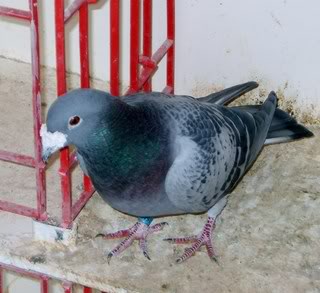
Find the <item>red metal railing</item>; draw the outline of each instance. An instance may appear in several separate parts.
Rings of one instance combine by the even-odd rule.
[[[131,94],[141,90],[148,92],[152,90],[151,78],[158,69],[158,65],[165,55],[167,55],[167,83],[163,91],[164,92],[169,94],[174,92],[174,52],[175,30],[175,0],[167,0],[167,38],[156,52],[152,56],[152,0],[143,0],[143,54],[140,56],[140,0],[131,0],[131,10],[130,19],[131,23],[130,36],[130,87],[126,94]],[[142,70],[140,67],[142,64]]]
[[[129,89],[126,94],[131,94],[141,90],[148,91],[152,90],[151,78],[158,69],[158,64],[167,53],[167,83],[163,91],[166,93],[173,93],[174,89],[174,35],[175,23],[174,19],[175,11],[174,0],[167,0],[167,38],[156,52],[152,56],[152,0],[143,0],[143,54],[140,56],[140,38],[141,34],[140,25],[140,0],[131,0],[130,15],[130,84]],[[64,9],[64,0],[55,0],[56,24],[56,47],[57,69],[57,94],[62,96],[66,91],[65,37],[65,24],[77,10],[79,13],[80,58],[81,67],[81,87],[86,88],[90,87],[88,43],[88,2],[81,0],[75,0],[68,8]],[[61,151],[60,158],[60,167],[62,198],[62,227],[69,227],[84,205],[90,198],[94,191],[92,186],[88,177],[84,176],[84,190],[76,204],[72,204],[71,179],[71,172],[77,163],[76,158],[74,153],[70,154],[69,149],[67,148]],[[120,4],[119,0],[110,0],[110,92],[117,97],[120,93],[120,54]]]
[[[23,269],[10,265],[0,264],[0,293],[4,292],[3,291],[3,274],[4,270],[9,271],[13,271],[23,276],[24,277],[35,279],[40,281],[40,292],[43,293],[49,293],[49,282],[51,278],[51,277],[46,274],[41,273],[33,271]],[[64,293],[72,293],[72,289],[73,285],[71,282],[61,280],[64,291]],[[83,293],[90,293],[94,291],[92,289],[87,287],[83,287]],[[105,292],[100,292],[103,293]]]
[[[0,6],[0,15],[10,17],[27,21],[30,25],[31,33],[31,47],[32,83],[32,98],[33,120],[34,144],[35,155],[33,157],[6,151],[0,151],[0,160],[1,160],[29,167],[35,168],[36,173],[37,199],[37,208],[33,208],[13,203],[0,200],[0,210],[3,210],[31,217],[41,220],[47,220],[46,201],[45,176],[45,166],[41,158],[41,142],[39,133],[41,125],[41,103],[40,80],[40,61],[39,38],[38,30],[39,30],[37,4],[37,0],[29,0],[29,11],[28,11]]]
[[[119,96],[120,94],[120,75],[119,71],[120,63],[120,55],[119,57],[120,49],[120,32],[119,34],[120,26],[120,5],[119,0],[110,0],[110,92],[112,95]]]
[[[4,270],[9,271],[13,271],[23,276],[30,278],[36,279],[40,281],[41,283],[41,287],[40,285],[41,291],[41,293],[48,293],[48,286],[49,276],[48,276],[45,274],[40,273],[22,269],[11,265],[0,264],[0,271],[3,272]],[[3,282],[4,281],[0,282],[0,293],[2,293],[3,287]]]
[[[86,88],[90,87],[89,65],[88,22],[88,1],[84,0],[74,0],[66,9],[64,5],[64,0],[55,0],[55,14],[56,36],[56,52],[57,74],[57,96],[61,95],[65,93],[67,89],[66,82],[65,42],[65,25],[77,11],[79,14],[79,35],[80,57],[81,71],[80,69],[81,87]],[[66,148],[60,152],[60,168],[59,173],[61,177],[62,205],[62,227],[69,227],[75,218],[92,195],[94,191],[90,179],[85,175],[83,179],[83,191],[81,194],[79,199],[73,204],[72,200],[71,181],[71,172],[76,165],[76,157],[74,153],[70,154],[69,149]],[[95,3],[95,1],[90,1],[90,3]]]
[[[174,88],[174,0],[167,0],[167,38],[159,49],[152,56],[152,0],[143,0],[143,54],[140,56],[140,0],[131,0],[130,59],[130,85],[127,95],[141,90],[148,91],[152,89],[151,79],[163,57],[167,54],[167,82],[164,92],[173,94]],[[41,159],[41,141],[39,135],[41,123],[40,67],[37,0],[29,0],[30,11],[9,8],[0,6],[0,15],[26,20],[30,22],[31,29],[32,55],[32,81],[34,129],[34,137],[35,157],[0,150],[0,160],[8,161],[36,169],[37,201],[37,209],[0,200],[0,209],[43,220],[47,220],[45,178],[45,166]],[[81,78],[81,87],[85,88],[90,87],[88,40],[88,3],[97,3],[97,0],[75,0],[65,9],[63,0],[55,0],[57,78],[57,94],[61,95],[66,92],[65,33],[65,25],[75,13],[79,11],[79,22]],[[62,198],[62,227],[69,227],[74,219],[94,192],[93,188],[88,177],[84,176],[83,182],[84,190],[76,202],[72,203],[71,180],[71,171],[76,165],[76,159],[75,154],[70,154],[67,148],[61,152],[60,161],[60,167]],[[120,47],[120,0],[110,0],[110,42],[111,46],[110,63],[110,92],[115,95],[120,95],[119,67],[120,61],[119,51]]]

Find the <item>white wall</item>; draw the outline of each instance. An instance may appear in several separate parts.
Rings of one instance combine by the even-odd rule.
[[[320,54],[320,19],[318,15],[320,4],[318,0],[303,1],[299,0],[271,0],[267,1],[245,0],[241,1],[221,0],[176,0],[176,93],[201,95],[219,87],[227,86],[253,79],[259,81],[265,90],[279,90],[286,98],[295,100],[297,105],[309,112],[315,117],[320,118],[320,84],[319,80]],[[100,4],[92,7],[92,76],[104,80],[109,80],[109,66],[108,62],[109,46],[108,28],[109,18],[109,0],[100,0]],[[30,60],[28,27],[16,24],[0,16],[0,55],[29,62]],[[39,1],[42,14],[42,47],[43,63],[48,66],[55,66],[54,45],[54,1]],[[165,0],[154,0],[154,49],[165,39]],[[123,36],[122,40],[123,58],[123,82],[128,85],[129,13],[129,0],[123,0]],[[70,31],[69,70],[79,72],[78,42],[76,22],[75,20],[67,26]],[[0,0],[0,5],[9,5],[21,8],[27,8],[27,0]],[[164,80],[164,65],[154,81],[155,89],[159,90],[163,88]]]
[[[183,90],[190,91],[199,83],[208,86],[215,83],[223,85],[229,85],[250,79],[259,80],[267,90],[273,89],[280,90],[289,98],[297,99],[299,105],[315,104],[318,108],[317,113],[320,114],[320,77],[319,73],[320,61],[320,19],[317,15],[320,8],[320,2],[316,0],[303,1],[295,0],[276,0],[262,1],[250,0],[236,1],[226,0],[222,1],[203,0],[199,1],[195,0],[183,1],[177,0],[177,7],[177,74],[177,83],[179,92]]]

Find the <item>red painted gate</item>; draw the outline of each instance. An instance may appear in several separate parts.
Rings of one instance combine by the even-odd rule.
[[[139,91],[152,91],[152,77],[158,69],[158,65],[162,58],[167,55],[166,81],[163,92],[172,94],[174,90],[174,60],[175,28],[175,0],[161,0],[167,2],[167,36],[161,46],[152,54],[152,0],[130,0],[130,82],[129,89],[126,94],[130,94]],[[0,200],[0,210],[6,211],[30,217],[45,222],[47,218],[45,166],[41,159],[41,142],[39,133],[41,125],[40,57],[39,43],[38,0],[29,0],[29,11],[0,6],[0,15],[24,20],[30,24],[31,35],[32,97],[34,129],[34,147],[35,153],[34,157],[0,150],[0,160],[22,165],[36,169],[36,184],[37,208],[32,208]],[[100,0],[75,0],[66,8],[63,0],[55,0],[56,53],[57,85],[57,96],[65,93],[67,89],[66,84],[65,25],[75,13],[79,13],[79,24],[80,68],[81,88],[90,88],[89,59],[89,5],[97,2]],[[60,153],[60,169],[62,201],[62,214],[61,227],[70,227],[73,221],[90,198],[94,191],[89,178],[84,175],[83,182],[84,190],[76,202],[72,203],[71,184],[71,173],[77,163],[75,154],[69,152],[68,147]],[[120,37],[121,24],[120,13],[120,0],[110,0],[110,92],[114,95],[120,95]],[[39,272],[33,272],[0,263],[0,293],[4,292],[2,278],[4,269],[14,271],[24,276],[39,279],[41,283],[41,293],[48,293],[48,282],[51,277]],[[72,284],[66,281],[63,284],[65,293],[72,291]],[[84,287],[83,292],[90,293],[92,289]],[[140,51],[140,43],[142,37],[142,55]],[[142,17],[142,30],[139,25]],[[142,16],[140,8],[142,3]]]

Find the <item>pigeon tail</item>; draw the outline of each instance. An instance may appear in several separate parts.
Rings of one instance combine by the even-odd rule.
[[[296,119],[291,116],[287,113],[279,109],[276,109],[274,116],[269,129],[265,143],[265,145],[285,142],[308,137],[312,137],[313,133],[305,127],[297,122]]]
[[[271,124],[268,131],[266,139],[264,144],[267,145],[286,142],[309,137],[313,137],[313,133],[305,127],[297,122],[297,120],[284,111],[278,108],[276,108]],[[247,106],[240,106],[236,108],[247,112],[253,114],[260,110],[260,105],[249,105]]]

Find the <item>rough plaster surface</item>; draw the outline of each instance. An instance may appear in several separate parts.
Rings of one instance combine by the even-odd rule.
[[[227,206],[218,221],[213,243],[219,256],[219,264],[211,262],[203,249],[188,261],[180,265],[175,264],[175,259],[182,253],[185,246],[179,246],[166,243],[162,239],[171,236],[180,236],[198,233],[206,219],[206,215],[170,217],[155,221],[167,221],[170,225],[163,231],[149,237],[149,251],[152,261],[148,261],[141,253],[136,243],[119,257],[115,257],[108,266],[106,255],[118,242],[93,237],[99,233],[130,227],[135,222],[134,218],[120,214],[109,207],[96,194],[89,202],[77,220],[77,244],[66,246],[58,242],[53,244],[32,240],[32,224],[30,220],[6,213],[0,212],[0,262],[16,265],[23,268],[47,273],[59,279],[67,279],[74,282],[98,288],[107,292],[295,292],[320,292],[320,187],[319,183],[320,169],[320,127],[313,127],[316,137],[288,144],[266,147],[255,164],[231,195]],[[0,133],[1,137],[0,148],[16,149],[32,154],[32,146],[29,129],[31,116],[27,112],[30,102],[28,65],[0,59]],[[0,190],[0,199],[14,199],[20,202],[29,204],[32,197],[34,175],[27,173],[18,174],[12,165],[1,163],[0,170],[1,185]],[[49,209],[55,217],[59,216],[60,197],[57,167],[53,165],[48,175],[48,185],[51,190],[48,197]],[[53,73],[45,72],[46,102],[50,103],[54,95],[54,86],[50,77]]]

